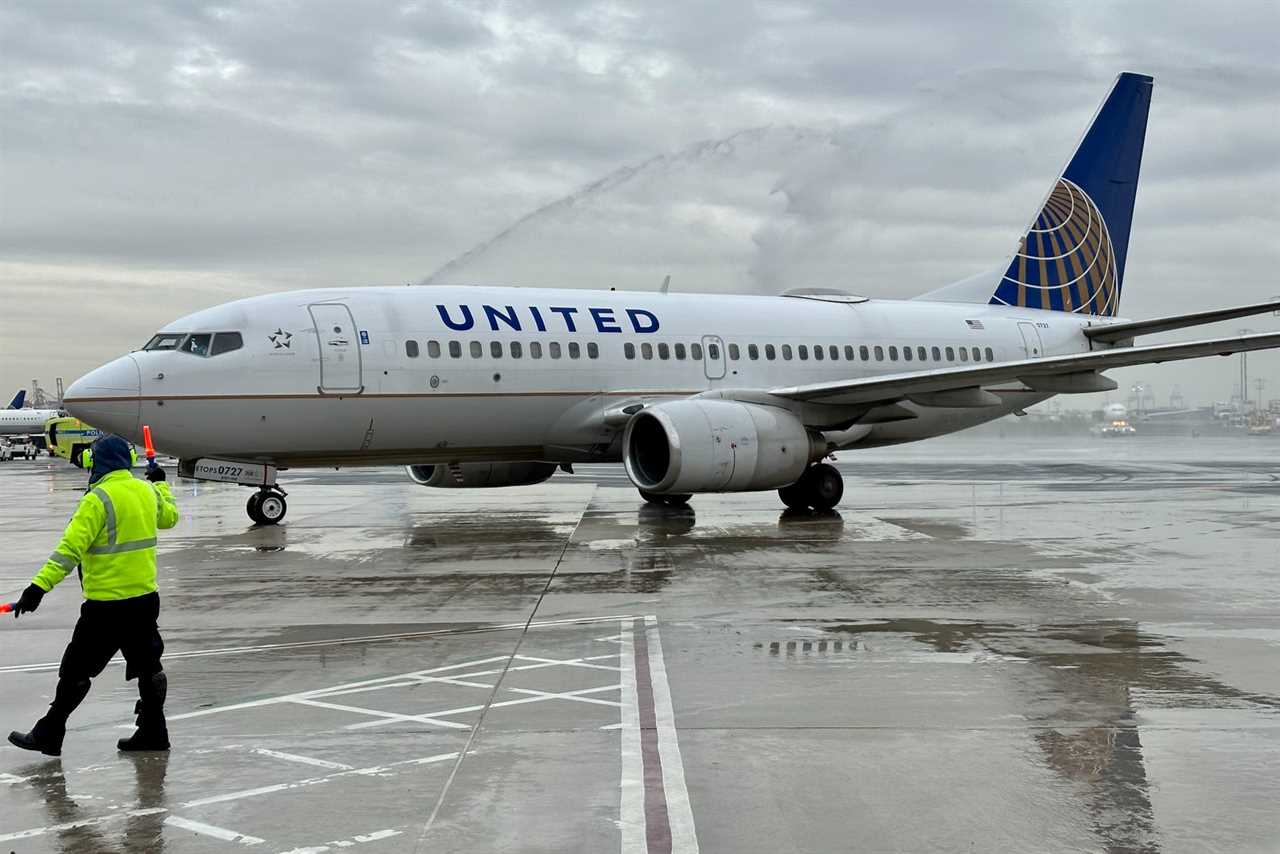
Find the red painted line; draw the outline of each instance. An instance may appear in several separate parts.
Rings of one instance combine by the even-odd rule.
[[[635,667],[645,794],[646,843],[649,854],[670,854],[672,847],[671,833],[656,727],[656,718],[645,623],[643,619],[635,619],[633,627]]]

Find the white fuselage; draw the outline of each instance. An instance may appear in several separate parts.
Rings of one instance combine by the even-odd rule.
[[[832,302],[827,299],[478,287],[378,287],[300,291],[236,301],[191,315],[166,326],[162,333],[213,333],[216,341],[196,340],[195,353],[168,349],[136,351],[84,376],[67,391],[66,406],[80,419],[138,441],[143,423],[151,426],[158,447],[179,457],[216,456],[268,461],[284,466],[520,460],[619,460],[618,406],[734,390],[764,391],[777,387],[962,365],[1089,351],[1081,328],[1097,318],[1005,306],[915,301]],[[903,404],[916,418],[860,425],[843,438],[861,446],[912,441],[974,426],[1049,397],[1008,381],[993,388],[1004,404],[964,409]],[[241,346],[217,354],[216,333],[239,333]]]
[[[33,435],[42,433],[45,425],[51,419],[60,417],[63,413],[58,410],[40,409],[8,409],[0,411],[0,435]]]

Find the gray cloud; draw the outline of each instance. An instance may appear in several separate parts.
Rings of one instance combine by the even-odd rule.
[[[1086,4],[1069,10],[1026,3],[916,5],[532,2],[497,3],[8,3],[0,13],[0,289],[41,299],[8,300],[0,328],[0,389],[60,373],[69,379],[128,348],[175,315],[239,296],[298,286],[418,281],[508,229],[507,236],[443,271],[437,281],[652,288],[669,272],[678,290],[770,292],[796,285],[835,284],[879,296],[906,297],[997,264],[1013,243],[1117,70],[1145,71],[1158,77],[1122,308],[1135,317],[1275,295],[1280,215],[1280,71],[1274,63],[1280,12],[1272,2],[1245,2],[1211,13],[1195,3]],[[1235,371],[1224,359],[1142,372],[1203,400],[1226,397]],[[1280,358],[1255,355],[1256,370],[1271,371],[1280,397]]]

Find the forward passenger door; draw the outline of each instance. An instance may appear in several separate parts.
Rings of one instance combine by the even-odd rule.
[[[357,393],[363,391],[360,347],[352,314],[346,304],[311,304],[308,309],[314,321],[319,349],[319,375],[318,389],[322,394]]]

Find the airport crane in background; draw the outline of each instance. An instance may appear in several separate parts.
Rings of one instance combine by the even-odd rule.
[[[1181,343],[1135,346],[1146,335],[1275,311],[1280,301],[1146,320],[1122,320],[1119,309],[1153,78],[1127,72],[1118,77],[1061,175],[1053,182],[1010,258],[996,270],[910,300],[878,300],[827,289],[795,291],[777,297],[489,287],[362,288],[305,290],[235,301],[192,314],[167,325],[141,349],[94,370],[66,390],[66,407],[77,417],[137,442],[148,423],[162,451],[181,457],[179,474],[258,486],[246,508],[255,523],[277,523],[287,511],[275,474],[286,468],[404,464],[414,482],[444,488],[532,484],[575,462],[620,462],[646,501],[676,505],[699,493],[774,490],[789,507],[831,508],[844,494],[841,474],[825,461],[832,452],[922,440],[985,423],[1057,395],[1115,390],[1107,369],[1280,347],[1280,333],[1250,334]]]

